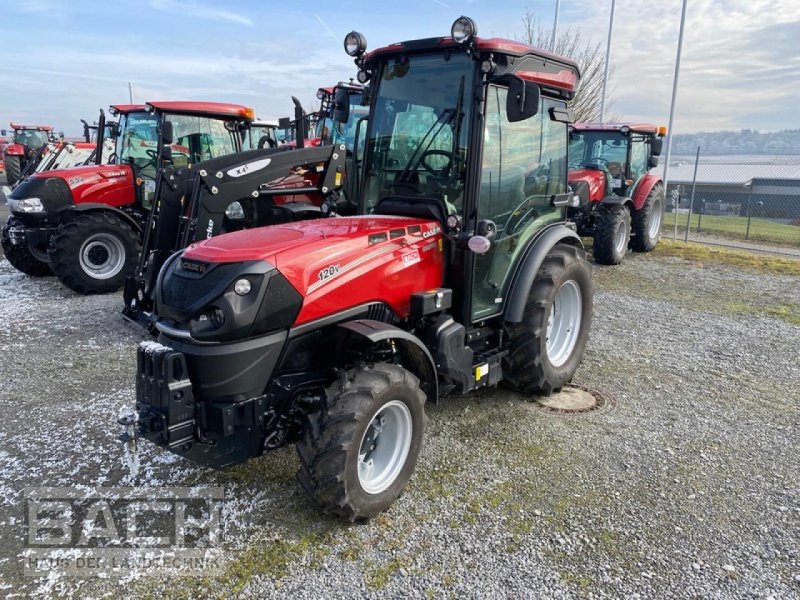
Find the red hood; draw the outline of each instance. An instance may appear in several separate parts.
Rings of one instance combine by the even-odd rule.
[[[605,196],[606,186],[605,174],[602,170],[587,168],[581,168],[570,170],[568,174],[568,182],[573,183],[579,181],[585,181],[589,188],[589,197],[590,201],[599,201]]]
[[[443,252],[440,225],[434,221],[403,217],[375,216],[321,219],[255,229],[218,236],[190,246],[184,254],[184,258],[204,262],[224,263],[263,260],[273,264],[304,297],[304,304],[296,323],[308,321],[345,308],[371,302],[387,303],[400,317],[408,314],[410,297],[413,292],[442,286],[443,273]]]
[[[38,178],[59,177],[68,181],[79,177],[86,178],[96,175],[104,179],[125,176],[128,172],[128,167],[116,165],[98,165],[92,164],[78,166],[62,169],[56,169],[35,174],[32,176]]]

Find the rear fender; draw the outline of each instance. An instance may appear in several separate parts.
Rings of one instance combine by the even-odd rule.
[[[662,179],[656,175],[648,174],[641,178],[638,182],[632,196],[634,210],[640,210],[643,206],[648,196],[656,184],[662,183]]]
[[[532,285],[546,257],[555,245],[562,243],[577,246],[583,248],[581,240],[576,232],[564,225],[556,225],[546,230],[539,236],[533,240],[525,252],[513,277],[510,289],[509,298],[504,312],[503,321],[511,323],[518,323],[522,322],[524,311]]]
[[[363,319],[342,323],[338,327],[348,333],[369,341],[374,344],[381,341],[392,340],[398,348],[405,359],[402,366],[412,372],[419,380],[429,402],[438,403],[438,382],[436,369],[434,361],[427,347],[413,334],[389,324],[375,320]]]
[[[23,156],[25,153],[24,145],[23,147],[21,144],[10,144],[5,147],[4,152],[6,155],[13,156]]]
[[[611,205],[627,205],[631,204],[631,199],[627,197],[619,196],[615,195],[607,196],[600,201],[600,204]]]
[[[96,203],[83,203],[68,207],[61,213],[60,218],[61,222],[66,222],[74,218],[79,214],[83,214],[95,212],[109,212],[117,216],[124,222],[128,223],[137,233],[141,233],[142,229],[142,224],[135,218],[121,210],[104,204]]]

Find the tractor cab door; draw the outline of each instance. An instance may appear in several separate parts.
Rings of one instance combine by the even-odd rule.
[[[634,183],[626,188],[626,195],[630,197],[640,178],[647,174],[649,168],[648,164],[649,154],[649,150],[646,137],[631,133],[628,178]]]
[[[485,123],[483,133],[483,149],[477,207],[478,231],[490,222],[494,224],[494,238],[488,251],[475,256],[473,272],[472,307],[472,320],[477,321],[499,314],[503,309],[513,269],[533,236],[546,226],[564,220],[564,209],[551,206],[551,196],[566,192],[567,168],[567,127],[565,123],[551,120],[549,108],[556,106],[563,107],[565,103],[542,97],[537,114],[525,120],[509,122],[506,112],[508,88],[492,85],[487,90]]]

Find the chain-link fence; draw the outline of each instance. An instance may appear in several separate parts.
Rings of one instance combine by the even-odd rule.
[[[742,247],[764,246],[777,252],[800,255],[800,155],[703,155],[701,148],[695,157],[673,156],[668,171],[666,214],[663,223],[664,237]]]

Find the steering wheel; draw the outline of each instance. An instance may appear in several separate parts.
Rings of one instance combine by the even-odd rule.
[[[425,151],[420,157],[419,163],[425,170],[435,177],[441,177],[449,174],[453,161],[453,154],[449,151],[434,149]],[[442,156],[448,159],[447,165],[439,169],[434,168],[426,162],[426,159],[432,156]]]
[[[152,149],[146,149],[145,153],[154,161],[156,161],[158,156],[156,151]]]
[[[539,216],[539,207],[533,206],[529,198],[527,198],[517,206],[512,212],[504,224],[502,231],[503,237],[508,237],[515,234],[520,230],[522,225]]]
[[[609,163],[609,161],[603,157],[595,157],[591,159],[589,164],[593,163],[597,163],[604,167],[606,169],[608,169]]]

